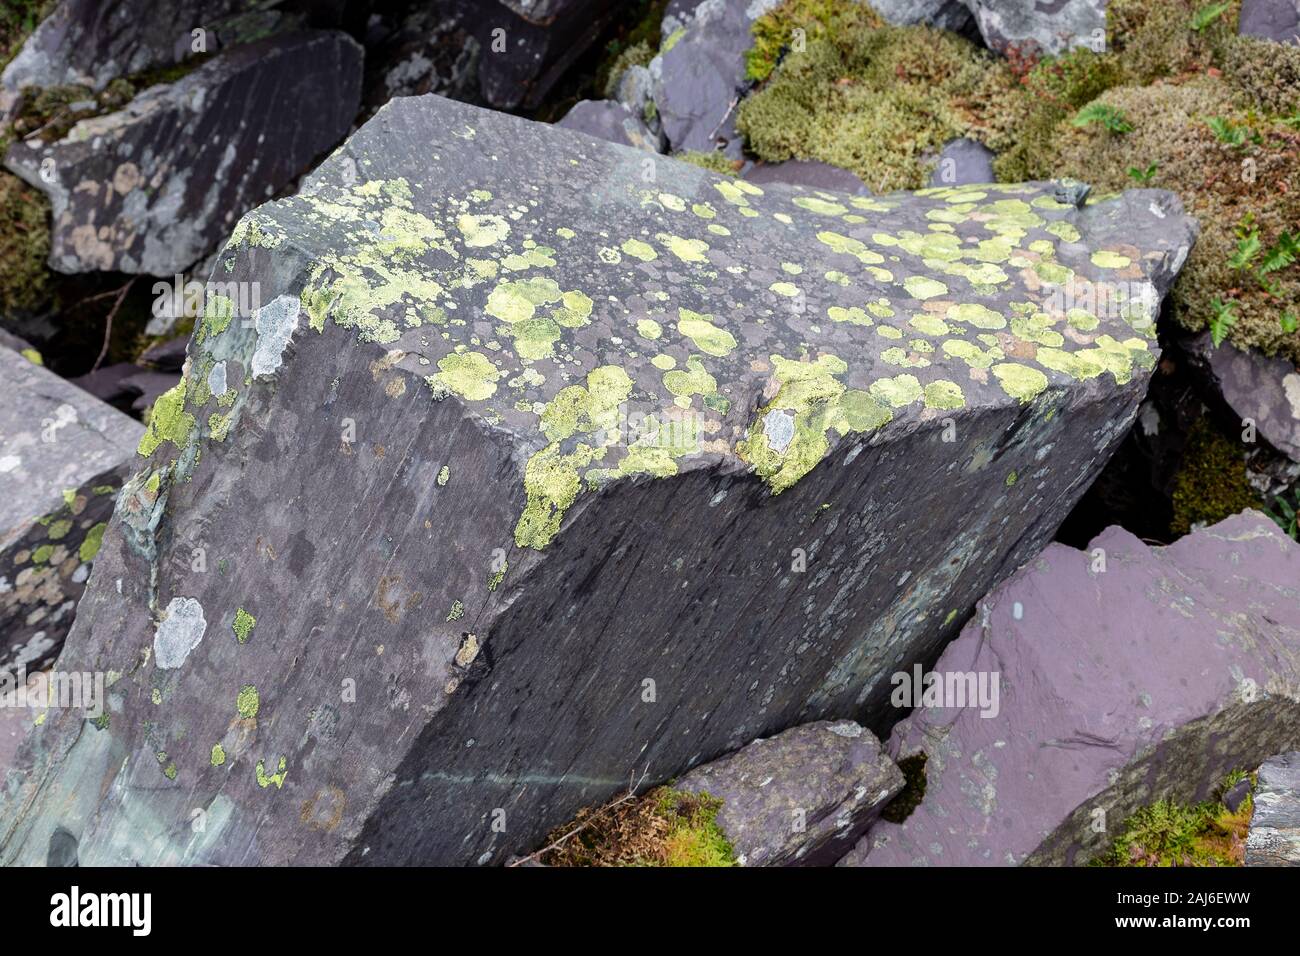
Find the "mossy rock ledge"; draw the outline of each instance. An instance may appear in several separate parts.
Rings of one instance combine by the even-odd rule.
[[[497,863],[535,848],[547,831],[641,779],[649,785],[796,724],[849,715],[874,728],[889,708],[890,673],[935,653],[987,591],[1043,547],[1130,425],[1156,359],[1153,318],[1195,235],[1171,194],[1145,189],[1080,207],[1080,190],[1052,183],[942,189],[876,198],[747,183],[668,159],[429,95],[389,102],[291,196],[243,217],[212,273],[220,282],[258,283],[261,306],[248,318],[216,293],[193,336],[185,380],[154,406],[138,472],[123,490],[60,666],[112,671],[109,726],[90,727],[68,710],[53,713],[30,737],[0,801],[0,861],[43,862],[56,827],[75,837],[81,863]],[[1102,281],[1130,291],[1122,309],[1061,309],[1059,285]],[[240,609],[257,622],[244,641],[233,630]],[[202,834],[188,825],[195,807],[207,814]]]

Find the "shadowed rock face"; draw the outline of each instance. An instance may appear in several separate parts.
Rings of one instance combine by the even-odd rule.
[[[1252,767],[1300,737],[1300,548],[1264,515],[1250,510],[1162,548],[1151,548],[1118,527],[1106,530],[1083,552],[1055,544],[991,595],[933,668],[938,675],[971,674],[998,677],[997,705],[986,718],[976,706],[925,707],[897,725],[887,747],[896,760],[921,752],[927,754],[925,799],[903,824],[878,822],[844,861],[844,865],[1078,865],[1110,845],[1131,813],[1157,800],[1200,801],[1233,769]]]
[[[1202,376],[1211,393],[1219,395],[1229,408],[1245,422],[1253,422],[1261,436],[1271,445],[1293,461],[1300,462],[1300,369],[1285,358],[1266,356],[1254,351],[1242,351],[1226,343],[1216,347],[1209,332],[1204,332],[1186,341],[1185,350]]]
[[[113,496],[123,479],[119,469],[132,458],[143,429],[140,424],[8,348],[0,348],[0,671],[13,672],[24,666],[33,669],[54,656],[72,624],[75,608],[89,574],[90,564],[113,508]]]
[[[290,183],[316,158],[343,138],[360,101],[361,48],[343,33],[305,32],[236,48],[208,62],[174,84],[149,88],[120,112],[79,122],[61,141],[47,144],[35,138],[12,145],[5,161],[8,168],[51,197],[52,211],[51,267],[64,273],[104,270],[172,276],[205,255],[227,235],[240,215]]]
[[[1245,862],[1247,866],[1300,866],[1300,751],[1292,751],[1269,758],[1259,768],[1254,800],[1254,810],[1246,843]]]
[[[114,671],[110,725],[101,731],[70,710],[52,714],[33,737],[0,805],[0,859],[42,861],[56,826],[77,837],[81,862],[493,863],[535,846],[548,829],[625,788],[631,774],[657,782],[794,724],[852,714],[874,726],[887,713],[890,671],[936,652],[983,593],[1042,547],[1130,423],[1154,359],[1151,318],[1194,236],[1170,194],[1146,190],[1078,209],[1051,183],[867,198],[733,180],[672,160],[430,96],[390,102],[292,196],[244,217],[213,272],[222,282],[259,283],[261,308],[246,322],[218,295],[195,333],[184,386],[158,401],[141,472],[124,491],[60,666]],[[1131,283],[1125,317],[1064,314],[1045,283],[1112,278]],[[197,838],[187,822],[198,808],[208,822]]]
[[[715,821],[734,848],[736,861],[748,866],[827,865],[839,860],[877,816],[885,804],[903,787],[903,775],[884,753],[873,734],[851,721],[821,721],[789,729],[773,737],[753,742],[735,753],[695,769],[673,785],[683,792],[706,793],[723,801]]]

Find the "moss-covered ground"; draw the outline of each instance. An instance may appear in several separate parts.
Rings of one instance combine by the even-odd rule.
[[[1140,809],[1123,823],[1120,834],[1107,850],[1090,861],[1093,866],[1130,867],[1218,867],[1243,865],[1245,841],[1253,811],[1253,798],[1248,794],[1234,813],[1217,800],[1191,804],[1162,800]],[[1219,790],[1220,795],[1247,776],[1244,772],[1236,771],[1228,775]]]

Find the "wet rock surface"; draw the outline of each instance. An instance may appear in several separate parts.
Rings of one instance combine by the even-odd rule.
[[[1259,767],[1254,797],[1254,810],[1246,843],[1245,862],[1247,866],[1300,866],[1300,751],[1292,751],[1269,758]]]
[[[860,713],[867,725],[889,714],[889,673],[936,653],[980,596],[1042,547],[1130,423],[1155,359],[1152,318],[1195,233],[1169,194],[1145,190],[1079,208],[1052,183],[869,198],[729,179],[674,161],[430,96],[393,101],[289,197],[244,217],[216,269],[227,281],[259,283],[262,306],[248,317],[217,297],[194,335],[185,382],[155,406],[140,470],[123,491],[60,666],[117,672],[105,728],[64,709],[29,738],[0,803],[0,860],[43,861],[53,832],[72,834],[82,863],[494,863],[531,848],[552,827],[623,788],[632,771],[657,781],[799,723]],[[1073,321],[1053,307],[1049,283],[1119,277],[1141,290],[1120,316]],[[195,807],[209,815],[200,839],[185,824]]]
[[[842,857],[875,819],[887,801],[903,788],[903,775],[884,753],[878,740],[868,730],[851,721],[823,721],[791,728],[773,737],[755,741],[733,754],[692,770],[676,782],[675,789],[691,793],[706,793],[723,802],[715,820],[733,847],[737,862],[745,866],[828,865]]]
[[[934,673],[966,698],[938,697],[896,726],[887,747],[894,760],[925,753],[925,799],[903,823],[879,822],[845,859],[843,865],[1079,865],[1110,844],[1130,813],[1161,798],[1189,802],[1208,798],[1210,788],[1232,769],[1254,766],[1300,734],[1300,547],[1260,513],[1248,511],[1161,548],[1151,548],[1120,528],[1107,529],[1085,552],[1053,544],[983,601],[975,616],[934,665]],[[972,675],[999,693],[976,700],[965,675]]]
[[[8,348],[0,348],[0,670],[8,672],[24,666],[33,668],[52,659],[66,636],[121,482],[120,468],[133,457],[143,429],[138,423]]]
[[[80,121],[62,139],[48,144],[35,135],[11,146],[5,166],[51,197],[54,236],[49,266],[64,273],[103,270],[169,276],[185,269],[221,242],[242,213],[276,194],[344,136],[359,105],[362,49],[342,33],[309,31],[239,47],[214,58],[175,83],[148,88],[119,112]]]

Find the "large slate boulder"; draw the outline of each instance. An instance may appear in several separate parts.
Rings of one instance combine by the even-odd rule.
[[[844,861],[847,866],[1079,864],[1111,844],[1132,812],[1157,800],[1200,801],[1233,769],[1256,767],[1266,756],[1300,743],[1300,548],[1263,514],[1250,510],[1163,547],[1151,547],[1120,528],[1109,528],[1082,551],[1055,544],[994,592],[933,667],[946,686],[970,688],[969,674],[995,692],[957,707],[955,697],[938,698],[900,722],[889,739],[888,750],[896,761],[925,754],[925,797],[904,823],[879,822]]]
[[[16,352],[0,347],[0,672],[36,667],[53,658],[66,636],[113,506],[122,464],[134,457],[143,426]]]
[[[776,163],[754,163],[743,172],[743,176],[747,181],[757,184],[781,183],[868,197],[872,193],[853,172],[823,162],[812,160],[787,160]]]
[[[1252,350],[1239,350],[1227,342],[1216,347],[1208,330],[1183,342],[1183,348],[1210,394],[1220,399],[1243,422],[1253,422],[1258,433],[1274,448],[1295,462],[1300,462],[1300,371],[1293,362],[1281,357],[1269,357]]]
[[[678,791],[707,794],[723,802],[715,821],[734,848],[737,862],[747,866],[830,865],[842,857],[874,821],[887,802],[903,788],[903,775],[884,753],[877,738],[859,724],[849,721],[820,721],[795,727],[769,738],[754,741],[737,752],[692,770],[674,784]]]
[[[205,255],[229,233],[238,217],[285,187],[346,134],[359,103],[362,49],[342,32],[307,31],[235,48],[211,60],[173,84],[150,87],[119,112],[78,122],[64,138],[48,143],[35,135],[10,147],[5,166],[50,196],[52,207],[51,267],[61,272],[112,271],[172,276]]]
[[[1259,768],[1254,796],[1254,809],[1246,841],[1245,864],[1249,866],[1300,866],[1300,751],[1293,751],[1268,758]]]
[[[970,11],[985,42],[990,48],[1004,54],[1013,51],[1053,55],[1078,46],[1085,46],[1099,52],[1105,48],[1107,0],[1054,0],[1050,3],[1039,0],[962,0]]]
[[[868,727],[888,713],[888,672],[936,653],[982,594],[1041,548],[1131,422],[1155,356],[1152,318],[1194,236],[1173,195],[1141,190],[1080,209],[1053,183],[867,198],[750,182],[429,95],[390,102],[291,197],[268,204],[241,221],[213,277],[260,284],[262,306],[246,318],[216,297],[192,339],[184,386],[156,405],[140,471],[124,490],[59,666],[115,671],[109,727],[82,732],[80,716],[62,711],[38,728],[0,806],[0,860],[43,861],[55,827],[75,835],[83,863],[490,863],[533,848],[549,829],[644,777],[649,784],[799,723],[859,714]],[[1099,316],[1065,315],[1047,283],[1109,277],[1132,283],[1127,308]],[[199,839],[187,822],[198,808],[207,824]]]

